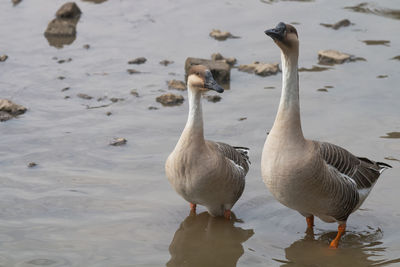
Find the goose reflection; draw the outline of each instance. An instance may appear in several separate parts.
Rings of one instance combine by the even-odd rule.
[[[197,215],[193,214],[189,215],[181,224],[179,228],[176,232],[169,248],[171,257],[167,264],[168,267],[177,266],[188,266],[192,267],[199,266],[235,266],[238,260],[244,252],[242,243],[249,239],[255,232],[251,229],[247,230],[234,226],[234,221],[239,222],[232,212],[232,219],[228,221],[223,218],[213,217],[206,212]]]
[[[391,260],[381,259],[386,248],[381,245],[383,244],[381,241],[383,234],[380,229],[374,229],[370,228],[368,231],[358,232],[354,232],[348,231],[342,240],[341,249],[335,250],[327,248],[326,244],[335,237],[336,232],[329,232],[316,235],[311,231],[306,232],[306,236],[302,239],[295,242],[285,249],[285,254],[287,261],[277,261],[284,262],[280,267],[307,266],[350,266],[354,267],[377,266],[384,265],[390,262],[400,262],[400,259]]]

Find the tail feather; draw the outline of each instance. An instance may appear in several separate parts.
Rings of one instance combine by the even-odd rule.
[[[234,146],[234,149],[238,152],[245,158],[249,165],[250,164],[251,164],[249,157],[249,151],[250,149],[246,147],[244,147]]]

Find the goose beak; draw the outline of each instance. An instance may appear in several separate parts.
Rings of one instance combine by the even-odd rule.
[[[216,82],[211,73],[208,69],[205,73],[205,78],[204,87],[208,89],[213,90],[219,93],[225,92],[224,91],[224,89]]]
[[[284,37],[286,29],[286,27],[285,23],[281,22],[275,27],[275,28],[267,30],[264,33],[269,36],[274,40],[282,41]]]

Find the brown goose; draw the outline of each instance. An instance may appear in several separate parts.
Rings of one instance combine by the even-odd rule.
[[[377,181],[382,171],[392,166],[379,162],[375,162],[366,158],[357,157],[346,150],[333,144],[305,139],[302,132],[300,117],[298,70],[299,43],[297,31],[293,26],[281,22],[273,29],[264,32],[271,37],[281,50],[282,70],[283,81],[281,98],[276,118],[272,128],[266,140],[262,155],[261,169],[264,182],[276,199],[286,206],[296,210],[306,217],[308,227],[313,228],[314,215],[326,222],[335,222],[339,224],[337,237],[331,242],[330,247],[337,248],[340,238],[345,231],[348,216],[360,207]]]
[[[214,90],[220,93],[223,93],[223,88],[216,83],[209,69],[202,65],[198,65],[191,68],[188,75],[188,87],[189,113],[186,125],[175,148],[166,161],[165,169],[167,177],[177,193],[190,203],[191,211],[194,212],[197,204],[204,205],[212,216],[223,216],[228,219],[230,218],[231,209],[236,202],[240,198],[245,186],[245,176],[249,169],[248,148],[238,147],[233,147],[225,143],[208,141],[204,139],[201,99],[202,93],[207,90]]]

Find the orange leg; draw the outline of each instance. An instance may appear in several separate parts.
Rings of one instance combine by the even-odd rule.
[[[190,203],[190,207],[191,213],[196,213],[196,204]]]
[[[224,214],[225,219],[230,220],[231,218],[231,210],[226,210],[225,209]]]
[[[339,224],[338,228],[338,232],[336,237],[330,244],[330,248],[332,248],[336,249],[338,247],[339,241],[341,237],[345,232],[346,228],[346,224],[345,223],[343,224]]]
[[[313,228],[314,224],[314,216],[312,215],[308,217],[306,217],[307,227],[309,228]]]

